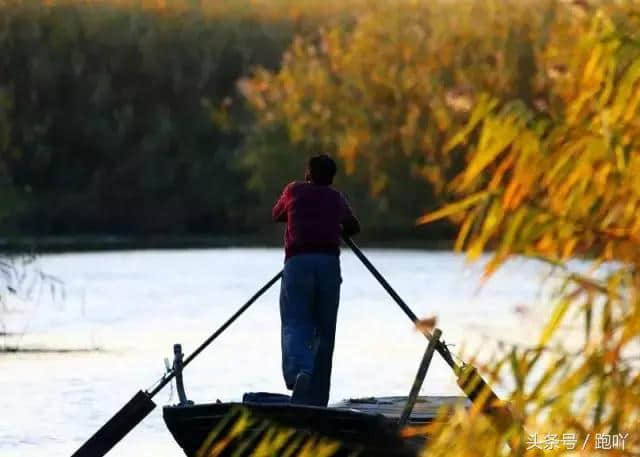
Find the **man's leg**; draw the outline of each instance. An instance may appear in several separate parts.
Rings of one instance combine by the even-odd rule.
[[[282,366],[285,383],[288,389],[293,390],[297,375],[301,373],[311,374],[313,370],[313,351],[312,347],[314,335],[314,329],[311,311],[313,301],[314,281],[312,263],[305,261],[305,256],[294,256],[285,263],[281,285],[280,298],[281,332],[282,358]]]
[[[315,357],[314,370],[312,381],[312,401],[315,406],[327,406],[329,397],[332,363],[341,280],[339,257],[330,255],[322,255],[320,260],[316,264],[316,273],[314,311],[314,319],[316,326]]]

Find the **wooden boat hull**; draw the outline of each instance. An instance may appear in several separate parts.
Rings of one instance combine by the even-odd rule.
[[[400,437],[397,424],[405,399],[401,397],[387,397],[344,401],[326,408],[322,408],[284,403],[217,403],[181,406],[166,406],[163,410],[164,420],[171,433],[188,457],[196,457],[198,451],[209,438],[209,443],[205,445],[211,447],[222,441],[222,437],[227,436],[238,416],[246,412],[256,419],[246,431],[243,439],[228,445],[220,455],[249,456],[270,425],[295,430],[289,441],[293,442],[297,437],[319,436],[339,441],[341,445],[335,456],[352,455],[357,451],[359,456],[383,457],[415,457],[424,444],[424,438],[405,440]],[[420,397],[409,423],[427,423],[435,417],[440,407],[465,402],[459,397]],[[240,441],[244,442],[245,450],[239,451]]]

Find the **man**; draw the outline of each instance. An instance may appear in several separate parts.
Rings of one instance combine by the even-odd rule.
[[[329,398],[330,380],[341,279],[339,257],[340,233],[350,236],[360,231],[359,223],[342,194],[331,187],[337,169],[336,164],[328,155],[318,155],[310,158],[304,182],[293,182],[287,185],[273,209],[273,221],[286,222],[285,241],[285,262],[280,295],[280,309],[282,329],[282,365],[285,382],[288,389],[293,390],[292,402],[326,407]]]

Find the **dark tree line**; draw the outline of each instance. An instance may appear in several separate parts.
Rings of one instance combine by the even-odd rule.
[[[297,34],[318,27],[314,22],[236,13],[212,15],[197,9],[170,12],[129,6],[65,4],[47,7],[38,1],[0,3],[0,182],[3,190],[0,202],[0,230],[5,236],[97,234],[141,235],[152,234],[187,235],[235,233],[258,230],[268,222],[268,207],[287,180],[301,175],[305,156],[318,150],[291,143],[287,129],[259,127],[237,84],[257,67],[278,70],[283,54]],[[370,228],[411,227],[421,208],[410,204],[398,209],[398,202],[424,199],[423,189],[395,188],[412,198],[396,198],[395,209],[403,218],[387,219],[369,192],[366,181],[355,177],[342,182]],[[407,171],[398,169],[400,183]]]
[[[181,16],[107,7],[66,6],[50,8],[11,7],[4,8],[0,37],[0,85],[7,100],[4,107],[9,133],[2,152],[4,183],[13,189],[13,215],[5,220],[5,230],[38,234],[89,233],[93,232],[135,234],[150,232],[195,233],[233,229],[246,223],[243,209],[252,199],[243,186],[248,174],[235,165],[235,153],[244,138],[239,127],[249,116],[236,94],[235,82],[254,65],[275,66],[288,40],[285,26],[230,19],[213,20],[196,13]]]

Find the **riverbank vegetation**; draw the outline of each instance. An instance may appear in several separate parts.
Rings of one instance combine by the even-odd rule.
[[[508,2],[510,13],[497,20],[501,2],[415,2],[394,10],[386,1],[312,2],[273,1],[193,2],[3,0],[0,41],[3,51],[0,61],[0,231],[5,248],[22,249],[35,239],[56,251],[61,244],[89,248],[109,248],[113,239],[135,246],[148,237],[169,245],[200,245],[207,239],[270,243],[279,241],[279,229],[270,225],[268,210],[286,181],[300,177],[306,155],[324,150],[339,157],[342,174],[337,184],[345,191],[367,230],[362,235],[373,241],[430,247],[434,240],[452,240],[456,234],[445,221],[416,228],[414,219],[451,198],[444,184],[464,167],[464,144],[443,153],[447,136],[466,122],[472,95],[481,90],[495,95],[520,99],[542,111],[548,107],[548,80],[562,73],[564,63],[544,62],[537,56],[550,33],[572,17],[589,15],[579,3],[543,2],[535,15],[522,2]],[[631,24],[623,4],[608,7],[621,23]]]
[[[284,123],[263,128],[255,106],[246,102],[246,89],[257,70],[278,72],[287,49],[299,36],[312,38],[325,23],[350,29],[360,13],[367,10],[367,2],[239,2],[106,2],[5,0],[1,1],[0,44],[3,50],[0,63],[0,230],[5,246],[22,247],[28,239],[53,240],[52,244],[78,236],[105,240],[112,236],[134,240],[153,235],[160,239],[187,239],[205,235],[222,239],[230,236],[272,242],[279,239],[279,230],[270,227],[269,208],[286,182],[301,177],[305,155],[319,150],[316,145],[298,143]],[[343,176],[340,182],[367,228],[367,235],[379,240],[428,239],[451,239],[454,233],[447,224],[428,229],[415,229],[413,221],[423,210],[436,206],[430,184],[406,171],[402,160],[390,164],[398,168],[390,193],[370,192],[368,180],[355,175]],[[350,165],[341,163],[343,172]]]

